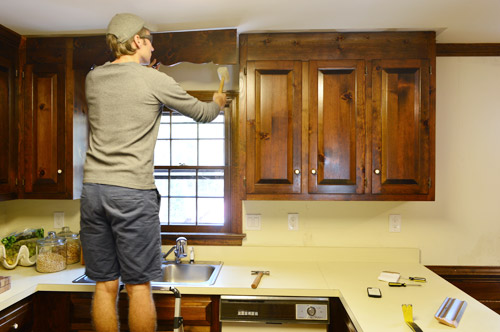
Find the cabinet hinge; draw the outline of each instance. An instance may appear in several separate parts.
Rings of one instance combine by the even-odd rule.
[[[428,181],[428,188],[431,188],[432,184],[432,180],[429,176]]]
[[[18,70],[16,68],[15,73],[15,77],[17,78],[19,74]]]
[[[23,70],[22,72],[22,76],[23,80],[25,78],[25,74]]]
[[[247,68],[246,65],[243,69],[244,75],[247,75]]]
[[[432,65],[430,65],[429,68],[429,74],[432,75]]]
[[[365,75],[368,75],[368,69],[366,65],[365,68]]]

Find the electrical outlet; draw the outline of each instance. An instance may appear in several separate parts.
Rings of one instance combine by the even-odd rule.
[[[64,225],[64,212],[54,212],[54,228],[62,228]]]
[[[299,229],[299,214],[297,213],[289,213],[288,216],[288,230],[290,230],[295,231]]]
[[[246,217],[246,230],[261,230],[261,215],[259,214],[247,214]]]
[[[401,232],[401,228],[402,220],[401,215],[397,214],[393,214],[395,215],[389,215],[389,232]]]

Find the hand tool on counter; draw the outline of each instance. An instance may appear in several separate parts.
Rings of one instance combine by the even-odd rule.
[[[421,328],[413,321],[413,309],[411,304],[403,304],[402,306],[403,316],[404,314],[404,319],[407,324],[411,329],[412,331],[417,332],[423,332]]]
[[[416,286],[423,286],[419,284],[409,284],[397,282],[390,282],[388,283],[389,287],[399,287]]]
[[[225,81],[228,81],[229,79],[229,72],[227,67],[218,67],[217,72],[220,80],[220,84],[219,88],[218,93],[222,93]]]
[[[252,276],[253,275],[257,275],[257,276],[254,280],[254,281],[251,285],[252,288],[255,289],[257,288],[264,274],[265,275],[270,275],[270,271],[251,271]]]

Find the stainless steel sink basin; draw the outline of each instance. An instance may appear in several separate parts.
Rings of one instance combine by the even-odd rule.
[[[222,266],[222,262],[215,262],[200,261],[193,263],[185,263],[165,262],[162,266],[162,277],[152,281],[152,287],[160,287],[172,284],[180,285],[210,285],[214,284]]]

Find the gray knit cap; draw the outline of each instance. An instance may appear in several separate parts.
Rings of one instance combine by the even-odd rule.
[[[123,13],[117,14],[111,19],[107,29],[107,34],[111,34],[117,37],[118,42],[122,43],[130,39],[136,34],[143,28],[145,28],[151,31],[152,30],[146,23],[143,19],[136,15],[128,13]]]

